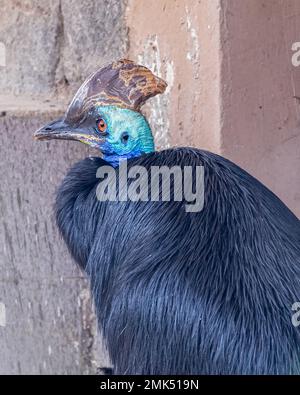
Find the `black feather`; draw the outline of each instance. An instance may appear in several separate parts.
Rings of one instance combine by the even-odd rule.
[[[114,368],[114,374],[300,374],[300,330],[292,325],[292,304],[300,299],[300,222],[286,206],[270,191],[254,178],[233,163],[215,154],[194,149],[180,148],[159,152],[130,160],[128,165],[142,165],[148,168],[153,165],[205,165],[205,196],[204,209],[198,213],[187,213],[184,208],[185,202],[99,202],[96,198],[97,168],[108,163],[98,158],[90,158],[78,163],[71,169],[59,190],[56,205],[58,225],[73,256],[89,276],[99,324],[103,332]]]

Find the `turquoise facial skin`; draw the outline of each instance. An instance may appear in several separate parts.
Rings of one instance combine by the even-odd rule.
[[[141,113],[127,109],[116,107],[118,106],[100,106],[95,108],[93,116],[96,120],[102,118],[105,122],[107,126],[105,133],[105,141],[100,144],[99,148],[103,154],[103,158],[108,162],[114,166],[118,165],[120,160],[127,159],[139,156],[143,154],[154,152],[155,149],[153,136],[149,124],[145,118]],[[96,133],[102,134],[98,130],[95,124]]]

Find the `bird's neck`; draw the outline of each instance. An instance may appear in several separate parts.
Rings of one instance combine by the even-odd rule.
[[[102,158],[112,166],[114,167],[118,167],[121,162],[125,160],[129,160],[129,159],[138,157],[143,155],[143,153],[141,150],[137,150],[128,153],[119,155],[117,154],[106,155],[104,154]]]
[[[150,127],[148,123],[145,118],[141,116],[141,121],[139,127],[139,137],[137,142],[131,150],[127,151],[120,149],[121,148],[109,145],[106,149],[102,150],[103,154],[103,159],[114,167],[118,166],[120,162],[134,158],[139,157],[143,155],[155,152],[155,147],[153,135]]]

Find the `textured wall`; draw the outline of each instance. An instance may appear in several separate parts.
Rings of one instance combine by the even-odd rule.
[[[0,72],[0,93],[31,94],[35,96],[40,94],[48,96],[59,91],[62,95],[66,95],[66,90],[73,92],[87,76],[105,62],[112,60],[125,53],[127,44],[127,28],[123,17],[125,10],[126,1],[114,0],[50,0],[0,0],[0,41],[6,45],[7,51],[7,66]]]
[[[0,67],[0,132],[1,136],[0,155],[0,319],[0,374],[15,373],[71,374],[80,373],[95,373],[98,366],[108,366],[108,361],[99,336],[95,337],[95,322],[86,281],[71,259],[56,229],[52,210],[56,188],[72,163],[92,153],[80,144],[37,143],[32,139],[33,132],[47,121],[61,115],[70,96],[90,72],[98,68],[102,63],[123,56],[126,51],[127,29],[124,19],[125,2],[117,0],[71,1],[0,0],[0,41],[6,45],[6,67]]]
[[[202,1],[188,0],[171,0],[147,2],[136,0],[129,0],[127,12],[129,29],[129,54],[162,75],[167,81],[169,86],[165,95],[153,99],[148,106],[149,119],[155,127],[156,144],[159,148],[173,145],[196,146],[215,151],[219,151],[220,139],[220,36],[219,16],[220,12],[219,0]]]
[[[54,83],[56,76],[56,70],[60,54],[59,42],[60,30],[60,13],[59,0],[48,1],[46,0],[27,0],[23,1],[13,0],[0,0],[0,42],[4,43],[6,47],[6,67],[0,69],[0,93],[31,94],[47,93],[53,89]]]
[[[300,2],[296,0],[213,0],[207,1],[185,0],[167,0],[159,2],[148,2],[136,0],[129,0],[127,12],[129,27],[129,53],[161,74],[170,83],[166,96],[154,98],[146,110],[155,126],[157,147],[180,145],[191,145],[218,152],[239,164],[259,179],[278,195],[296,214],[300,217],[300,185],[299,181],[300,161],[299,127],[300,109],[300,67],[294,67],[291,60],[293,43],[300,42]]]
[[[274,0],[270,1],[250,0],[241,1],[233,0],[222,0],[222,19],[221,30],[223,58],[222,69],[222,127],[221,131],[222,141],[222,153],[244,167],[268,186],[300,217],[300,133],[299,129],[300,113],[300,68],[292,65],[292,44],[300,41],[300,2],[296,0]]]
[[[5,305],[6,315],[6,325],[0,329],[0,345],[1,349],[0,374],[7,373],[37,374],[86,372],[93,368],[91,361],[94,359],[91,349],[93,338],[90,333],[93,329],[90,321],[91,307],[84,302],[87,296],[86,285],[82,275],[72,263],[64,245],[58,236],[53,217],[52,204],[57,183],[61,180],[71,161],[78,159],[83,155],[80,148],[67,151],[62,145],[37,145],[32,138],[32,130],[56,114],[27,112],[23,115],[11,114],[8,109],[7,115],[0,118],[1,141],[1,151],[0,172],[1,176],[0,213],[1,218],[0,229],[0,300]],[[50,158],[55,155],[55,162]]]

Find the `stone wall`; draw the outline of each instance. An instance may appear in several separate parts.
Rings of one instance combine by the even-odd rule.
[[[57,231],[52,210],[56,188],[72,163],[91,153],[81,144],[39,144],[32,139],[33,132],[47,121],[62,115],[68,101],[85,78],[102,64],[125,55],[127,46],[127,28],[124,17],[126,2],[117,0],[78,1],[74,0],[24,0],[0,0],[0,42],[6,46],[6,65],[0,68],[0,171],[1,177],[0,206],[0,298],[2,319],[0,323],[0,374],[12,373],[31,374],[68,374],[95,373],[98,366],[107,366],[109,362],[99,336],[95,336],[95,323],[86,280],[72,261]]]
[[[71,97],[89,73],[108,61],[125,56],[138,60],[166,79],[169,85],[166,94],[150,100],[144,110],[148,116],[159,148],[177,145],[192,145],[224,154],[258,177],[283,199],[296,214],[300,215],[299,80],[300,69],[291,65],[292,44],[300,40],[300,9],[298,0],[242,0],[50,0],[0,0],[0,178],[0,373],[88,374],[109,363],[101,338],[97,335],[86,279],[73,263],[55,227],[52,208],[56,189],[71,163],[92,153],[79,143],[37,143],[31,138],[34,130],[49,120],[61,115]]]

